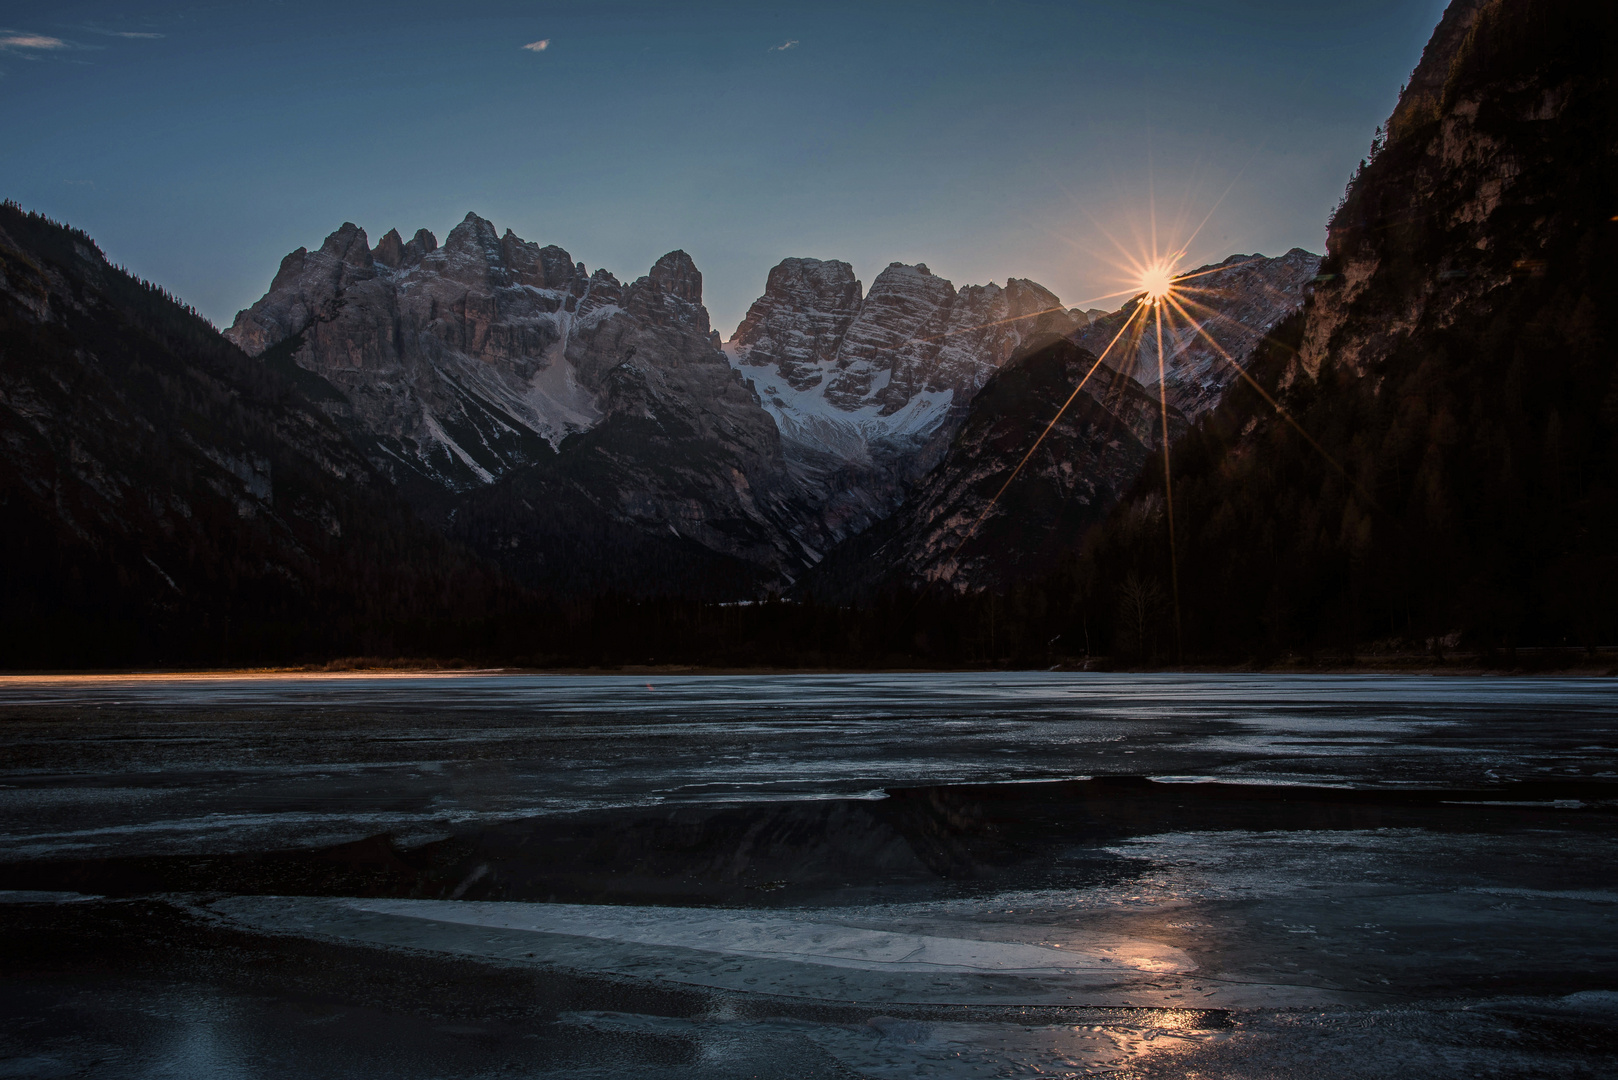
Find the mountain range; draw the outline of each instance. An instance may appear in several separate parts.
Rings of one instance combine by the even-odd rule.
[[[240,314],[224,335],[250,354],[303,367],[339,389],[327,411],[428,520],[529,585],[564,594],[676,592],[735,599],[796,587],[834,549],[895,514],[915,487],[952,453],[949,487],[964,467],[991,479],[1024,431],[1006,431],[989,445],[956,446],[972,403],[991,377],[1032,344],[1091,334],[1109,318],[1064,307],[1052,292],[1028,280],[957,288],[922,265],[891,264],[866,291],[847,262],[789,257],[770,270],[764,292],[728,341],[722,343],[702,305],[702,276],[687,254],[673,251],[629,285],[468,213],[441,245],[424,229],[407,242],[392,230],[372,249],[364,231],[346,222],[314,250],[288,254],[264,297]],[[1278,259],[1243,255],[1206,293],[1236,354],[1298,303],[1317,260],[1297,250]],[[1107,436],[1079,462],[1085,522],[1104,512],[1138,470],[1153,436],[1141,431],[1119,442]],[[1129,372],[1118,371],[1098,408],[1119,410],[1126,431],[1139,429],[1144,397]],[[904,563],[919,580],[934,577],[935,542],[910,542]],[[903,529],[927,531],[946,497],[933,495],[905,516]],[[1200,393],[1214,395],[1230,374],[1222,368],[1198,373]],[[1073,515],[1067,514],[1034,546],[1048,549]]]

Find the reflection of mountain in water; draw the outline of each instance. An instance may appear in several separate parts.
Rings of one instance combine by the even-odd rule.
[[[252,894],[370,896],[440,899],[773,906],[807,903],[839,905],[980,894],[1011,889],[1082,889],[1135,880],[1148,865],[1113,848],[1120,840],[1173,833],[1406,829],[1465,832],[1590,823],[1618,796],[1614,784],[1587,781],[1523,783],[1508,788],[1379,790],[1155,781],[1119,775],[1079,781],[893,789],[882,799],[814,800],[649,810],[632,808],[502,822],[405,849],[384,836],[316,851],[220,856],[46,860],[0,865],[0,888],[65,889],[120,896],[205,888]]]

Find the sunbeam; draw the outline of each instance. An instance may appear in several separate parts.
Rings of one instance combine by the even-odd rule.
[[[960,553],[1001,497],[1018,475],[1094,374],[1102,365],[1114,346],[1145,309],[1137,309],[1117,332],[1106,347],[1076,386],[993,497],[980,513],[950,556],[949,565],[955,567]]]
[[[1173,303],[1173,275],[1166,275],[1159,293],[1153,298],[1152,309],[1155,315],[1158,362],[1158,382],[1161,414],[1160,446],[1163,462],[1165,501],[1168,531],[1172,593],[1174,609],[1177,660],[1183,651],[1182,645],[1177,553],[1173,505],[1170,444],[1164,349],[1163,344],[1163,310],[1165,303]]]

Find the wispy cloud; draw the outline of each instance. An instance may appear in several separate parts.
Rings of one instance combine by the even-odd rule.
[[[779,45],[768,48],[767,52],[785,51],[796,47],[801,43],[797,40],[789,40]]]
[[[126,39],[162,39],[168,36],[164,33],[145,31],[122,31],[110,28],[104,25],[90,23],[74,25],[72,29],[79,30],[102,37]]]
[[[8,36],[0,37],[0,49],[11,50],[53,50],[69,48],[68,43],[60,38],[34,34],[13,34]]]
[[[548,49],[550,43],[550,39],[542,39],[520,46],[526,50],[536,52],[542,52]]]

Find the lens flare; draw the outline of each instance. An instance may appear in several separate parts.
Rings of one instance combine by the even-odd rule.
[[[1176,282],[1175,267],[1166,260],[1152,263],[1142,271],[1138,284],[1149,304],[1159,304],[1173,292]]]
[[[1195,270],[1188,253],[1224,198],[1223,194],[1195,228],[1188,228],[1189,201],[1182,207],[1180,220],[1166,227],[1172,247],[1161,243],[1153,187],[1148,183],[1149,230],[1144,235],[1136,228],[1136,244],[1121,243],[1104,224],[1091,218],[1099,233],[1116,248],[1116,257],[1100,256],[1116,268],[1120,290],[1080,302],[1080,307],[1116,298],[1127,303],[1098,324],[1111,334],[1109,342],[1015,464],[996,491],[964,530],[949,557],[937,565],[936,581],[950,581],[963,569],[961,559],[966,547],[1087,384],[1117,348],[1129,358],[1113,361],[1116,374],[1127,381],[1132,375],[1158,397],[1157,451],[1161,457],[1169,578],[1173,603],[1175,659],[1183,659],[1179,554],[1181,538],[1176,535],[1175,492],[1170,442],[1171,416],[1178,414],[1169,401],[1169,382],[1190,342],[1202,341],[1285,422],[1349,483],[1370,510],[1381,512],[1371,494],[1305,430],[1287,408],[1245,369],[1242,357],[1235,356],[1210,333],[1210,323],[1225,322],[1240,328],[1238,320],[1206,302],[1226,293],[1203,279],[1262,261],[1262,255],[1243,261],[1229,260]],[[1037,312],[1000,321],[1010,323],[1048,314]],[[1147,352],[1155,353],[1155,366],[1148,361]]]

